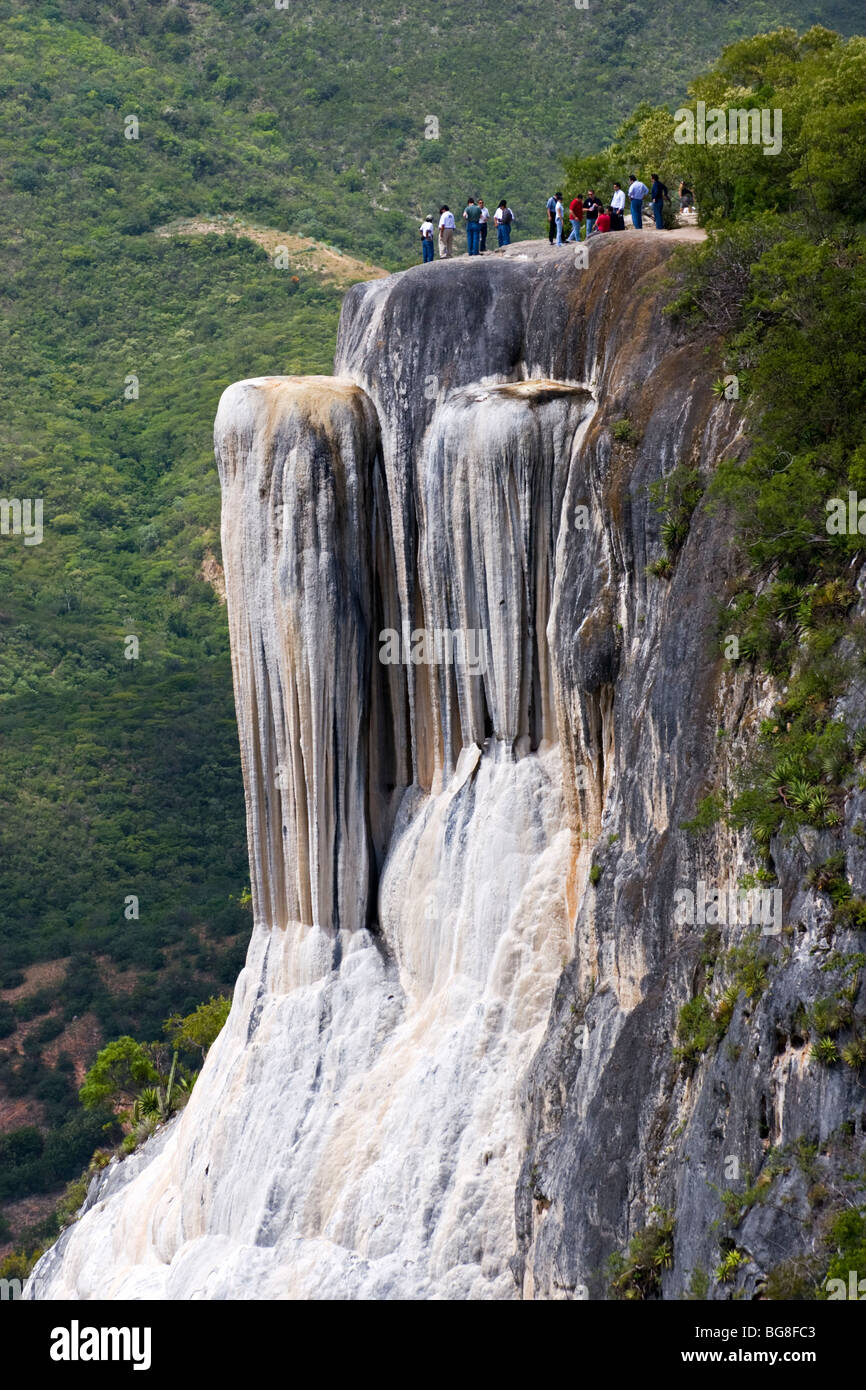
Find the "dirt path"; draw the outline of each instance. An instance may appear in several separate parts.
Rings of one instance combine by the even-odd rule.
[[[163,237],[230,233],[248,238],[260,245],[273,257],[279,247],[285,248],[286,259],[293,269],[309,271],[342,287],[363,280],[385,278],[390,272],[352,257],[313,239],[270,228],[257,227],[238,217],[227,215],[213,218],[189,218],[176,221],[156,230],[158,235]]]

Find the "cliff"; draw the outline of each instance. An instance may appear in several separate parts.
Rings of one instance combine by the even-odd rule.
[[[734,407],[712,394],[713,358],[678,336],[662,313],[668,239],[603,237],[582,269],[571,253],[525,243],[496,256],[439,263],[352,288],[344,303],[333,378],[265,378],[232,385],[220,401],[214,441],[223,490],[223,547],[256,925],[229,1019],[182,1114],[136,1154],[96,1180],[82,1218],[38,1264],[28,1297],[568,1298],[608,1296],[607,1260],[662,1209],[672,1217],[672,1247],[655,1291],[675,1298],[719,1262],[720,1194],[731,1165],[754,1181],[771,1150],[814,1138],[828,1172],[842,1168],[865,1123],[853,1072],[815,1068],[795,1022],[799,1002],[825,992],[813,948],[828,944],[826,901],[801,885],[822,844],[772,845],[787,930],[761,932],[766,990],[736,997],[725,1045],[687,1066],[675,1052],[677,1015],[707,974],[707,923],[680,920],[678,891],[733,882],[757,864],[748,842],[720,828],[700,836],[682,829],[704,792],[731,776],[774,692],[720,659],[716,622],[733,576],[725,522],[698,509],[669,580],[646,573],[660,549],[660,518],[647,489],[683,463],[707,479],[719,457],[744,447]],[[809,1247],[806,1178],[775,1167],[776,1201],[749,1209],[735,1235],[742,1256],[734,1282],[714,1282],[713,1297],[754,1291],[773,1265]],[[751,940],[751,923],[721,922],[711,944],[717,955]],[[859,892],[865,863],[852,839],[848,866]],[[863,814],[860,792],[849,799],[849,826]],[[835,947],[852,949],[857,933],[836,932]]]

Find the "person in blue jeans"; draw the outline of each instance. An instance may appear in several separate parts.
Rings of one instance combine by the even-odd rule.
[[[469,198],[467,205],[462,215],[467,224],[467,253],[471,256],[480,254],[481,210],[473,198]]]
[[[589,188],[584,203],[584,208],[586,223],[586,237],[588,238],[594,230],[596,220],[599,214],[602,210],[602,205],[596,196],[593,190]]]
[[[499,247],[510,245],[511,233],[511,226],[514,220],[513,212],[508,205],[506,200],[502,199],[499,204],[494,215],[494,220],[497,232],[497,243]]]
[[[665,200],[670,201],[668,189],[656,172],[651,175],[652,183],[650,195],[656,230],[664,230],[663,205]]]
[[[628,195],[630,203],[632,222],[633,227],[638,230],[642,230],[642,211],[643,201],[649,191],[647,187],[635,174],[631,174]]]
[[[419,228],[422,244],[422,263],[425,264],[434,260],[434,227],[432,215],[427,215]]]

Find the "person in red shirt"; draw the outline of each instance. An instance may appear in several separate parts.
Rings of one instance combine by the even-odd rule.
[[[610,231],[611,227],[611,218],[609,210],[605,210],[600,213],[597,219],[591,235],[598,233],[605,233]]]
[[[569,206],[569,215],[571,223],[571,233],[567,240],[570,241],[580,241],[580,231],[584,213],[583,202],[580,196],[576,196],[571,202]]]

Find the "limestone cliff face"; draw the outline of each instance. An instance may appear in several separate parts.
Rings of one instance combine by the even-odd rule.
[[[581,269],[570,252],[523,244],[499,255],[423,266],[347,293],[333,378],[264,378],[231,386],[219,404],[215,444],[223,491],[223,552],[246,798],[255,928],[230,1015],[183,1114],[132,1159],[110,1168],[91,1191],[84,1216],[41,1261],[28,1288],[30,1297],[604,1297],[604,1264],[659,1204],[677,1213],[676,1255],[664,1294],[679,1297],[694,1269],[717,1262],[715,1189],[726,1154],[757,1173],[770,1136],[795,1138],[807,1119],[828,1136],[851,1109],[851,1080],[808,1075],[793,1026],[781,1027],[808,979],[821,910],[796,894],[803,867],[779,850],[787,911],[801,918],[792,969],[755,1010],[737,1006],[730,1049],[690,1074],[673,1060],[675,1017],[696,983],[704,927],[675,922],[675,889],[731,878],[750,866],[748,847],[722,835],[690,837],[679,827],[711,784],[727,775],[716,730],[743,747],[766,693],[728,675],[711,637],[728,578],[728,538],[719,520],[697,514],[670,583],[646,575],[660,536],[647,488],[682,462],[708,475],[720,454],[742,447],[730,406],[713,398],[708,362],[677,338],[662,313],[665,239],[603,237]],[[740,1282],[753,1285],[771,1259],[769,1230],[756,1230]],[[798,1248],[796,1231],[777,1227],[775,1259]],[[631,421],[633,444],[614,438],[618,420]]]

